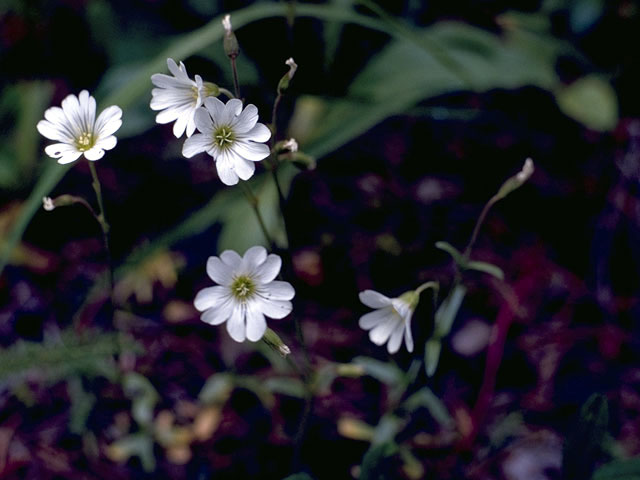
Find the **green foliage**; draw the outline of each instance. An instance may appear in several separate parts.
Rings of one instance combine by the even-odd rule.
[[[449,429],[453,428],[454,422],[443,402],[427,387],[423,387],[408,398],[403,404],[404,407],[411,412],[421,407],[427,408],[432,416],[442,428]]]
[[[102,376],[114,380],[118,374],[118,368],[112,357],[122,352],[140,352],[140,346],[126,335],[114,333],[90,333],[79,335],[71,329],[67,329],[60,334],[59,338],[53,339],[48,339],[41,343],[31,342],[19,342],[4,350],[0,351],[0,379],[13,382],[19,381],[29,374],[38,374],[45,382],[54,383],[62,379],[78,375],[83,375],[91,377]]]
[[[497,266],[487,262],[469,260],[457,249],[452,245],[444,241],[439,241],[435,243],[436,248],[440,249],[448,253],[461,271],[468,270],[474,270],[489,274],[500,280],[504,280],[504,272]]]
[[[630,459],[616,460],[602,466],[596,470],[590,480],[640,480],[640,457]]]
[[[616,93],[610,83],[596,75],[590,75],[577,80],[567,87],[561,88],[556,91],[556,100],[564,113],[594,130],[601,131],[607,131],[613,129],[618,121],[618,107]]]
[[[593,394],[583,405],[574,428],[568,435],[563,448],[562,479],[569,480],[584,478],[588,478],[593,466],[601,452],[602,444],[607,432],[609,419],[607,398],[600,394]]]
[[[160,398],[156,390],[148,379],[139,373],[133,372],[128,372],[125,376],[122,382],[125,394],[132,400],[132,416],[137,423],[142,427],[147,428],[152,428],[154,409]]]
[[[359,479],[362,480],[383,480],[390,478],[388,468],[388,458],[397,453],[398,449],[397,445],[393,442],[388,442],[372,446],[366,453],[362,461]]]

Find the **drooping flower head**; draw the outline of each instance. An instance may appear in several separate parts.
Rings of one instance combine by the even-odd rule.
[[[45,119],[38,122],[37,129],[44,137],[60,142],[45,147],[45,153],[51,157],[58,159],[59,164],[67,164],[77,160],[82,154],[88,160],[95,161],[103,157],[106,150],[112,150],[118,142],[113,134],[119,129],[122,123],[122,110],[117,106],[109,106],[96,118],[96,100],[84,89],[78,96],[70,94],[62,102],[61,107],[52,107],[46,110],[44,114]]]
[[[172,76],[158,73],[151,76],[152,83],[157,87],[152,90],[152,99],[150,103],[150,109],[162,111],[156,115],[156,123],[165,124],[175,121],[173,128],[173,132],[177,139],[186,132],[188,138],[195,132],[194,116],[196,111],[202,104],[205,96],[203,80],[199,75],[195,75],[195,80],[190,79],[182,61],[179,67],[173,59],[167,58],[167,65]]]
[[[417,303],[417,296],[413,290],[396,298],[390,298],[372,290],[365,290],[359,294],[360,301],[367,306],[377,310],[363,315],[359,320],[359,327],[369,331],[369,337],[372,342],[379,346],[387,343],[388,352],[392,354],[399,350],[403,337],[408,351],[412,352],[414,346],[410,322]]]
[[[204,108],[198,109],[195,114],[195,121],[196,127],[200,133],[194,135],[185,141],[183,148],[183,154],[187,159],[201,152],[207,152],[215,161],[218,174],[222,182],[228,185],[234,185],[238,183],[239,179],[248,180],[253,174],[255,170],[254,162],[262,160],[270,154],[270,149],[265,143],[272,136],[268,126],[258,122],[258,110],[254,105],[250,104],[243,109],[242,101],[235,99],[230,99],[226,104],[214,97],[207,97],[204,102]]]
[[[202,321],[214,325],[219,325],[225,322],[228,333],[236,342],[242,342],[246,339],[253,342],[260,340],[267,329],[265,316],[276,319],[282,319],[292,311],[291,299],[296,295],[293,287],[287,282],[274,280],[281,269],[281,258],[274,254],[267,255],[266,248],[259,246],[254,246],[246,251],[243,257],[231,250],[222,251],[220,257],[212,256],[207,260],[207,275],[219,285],[201,290],[196,296],[194,304],[199,311],[204,312],[201,316]]]

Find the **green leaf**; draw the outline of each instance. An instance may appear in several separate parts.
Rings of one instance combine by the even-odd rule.
[[[411,412],[421,407],[425,407],[442,428],[449,429],[454,426],[454,422],[443,402],[427,387],[423,387],[408,398],[403,404],[405,408]]]
[[[156,390],[148,379],[139,373],[133,372],[128,372],[123,379],[123,386],[125,393],[132,401],[132,416],[139,425],[147,427],[151,426],[153,418],[154,408],[160,398]]]
[[[367,357],[356,357],[352,363],[362,366],[365,370],[367,374],[375,378],[381,382],[389,386],[394,386],[402,383],[405,373],[396,366],[392,364],[383,362]]]
[[[635,458],[622,460],[615,460],[602,466],[596,470],[590,480],[640,480],[640,457]]]
[[[443,241],[439,241],[435,243],[435,247],[448,253],[453,259],[458,266],[463,269],[466,267],[467,262],[462,253],[456,248],[452,245],[447,242]]]
[[[392,477],[389,474],[386,464],[386,460],[398,451],[397,445],[393,442],[388,442],[373,446],[366,452],[361,465],[361,470],[359,480],[384,480]]]
[[[563,448],[562,478],[568,480],[582,478],[588,478],[593,466],[601,452],[602,444],[607,432],[609,419],[607,398],[600,394],[592,394],[581,408],[578,420],[574,428],[568,435]]]
[[[270,392],[298,398],[304,398],[306,393],[305,385],[302,381],[296,378],[284,377],[270,377],[264,383],[264,385]]]
[[[608,131],[614,128],[618,122],[618,103],[616,93],[610,83],[596,75],[589,75],[576,81],[569,86],[557,90],[555,94],[558,105],[565,114],[582,123],[593,130],[602,131]]]
[[[450,330],[459,310],[467,290],[463,285],[457,284],[440,306],[436,312],[434,321],[435,325],[435,329],[434,336],[441,338],[449,334]]]
[[[152,439],[148,434],[141,432],[123,437],[112,444],[108,448],[108,454],[110,458],[121,462],[125,462],[130,458],[135,456],[139,458],[145,472],[152,472],[155,468],[156,462],[153,447],[154,443]]]
[[[221,405],[225,403],[233,390],[233,379],[231,375],[226,373],[216,373],[209,377],[205,383],[198,396],[199,401],[205,404],[214,404]]]
[[[439,338],[431,338],[426,342],[425,347],[425,369],[427,376],[432,377],[434,374],[438,366],[441,349],[441,342]]]
[[[504,280],[504,274],[502,270],[497,266],[493,264],[485,262],[477,261],[469,261],[466,265],[466,269],[470,270],[474,270],[486,273],[491,275],[500,280]]]

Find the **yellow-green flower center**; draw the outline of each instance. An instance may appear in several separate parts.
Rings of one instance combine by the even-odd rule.
[[[235,139],[235,135],[232,129],[228,126],[222,126],[217,128],[214,132],[213,137],[214,142],[218,145],[220,149],[226,149],[230,147],[234,143]]]
[[[95,139],[92,133],[84,132],[76,139],[75,143],[78,150],[83,152],[88,150],[92,148],[95,144]]]
[[[256,289],[254,281],[249,277],[245,275],[241,275],[234,279],[231,285],[231,291],[234,296],[240,301],[244,301],[251,297],[255,292]]]

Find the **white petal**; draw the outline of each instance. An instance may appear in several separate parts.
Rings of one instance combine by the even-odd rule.
[[[191,137],[195,131],[196,127],[194,119],[194,115],[192,114],[189,118],[186,129],[186,135],[187,137]]]
[[[265,315],[274,319],[279,319],[283,318],[289,314],[292,310],[292,304],[290,301],[278,300],[267,300],[260,298],[262,297],[257,296],[254,301],[257,309],[261,311]]]
[[[206,109],[210,114],[212,119],[217,123],[223,116],[225,109],[225,104],[216,97],[207,97],[204,101],[204,105]]]
[[[254,275],[257,281],[263,284],[269,283],[274,280],[280,271],[282,263],[281,259],[278,255],[270,254],[264,262],[259,268],[255,270]]]
[[[226,103],[224,111],[221,117],[219,122],[223,124],[230,125],[232,124],[236,116],[240,114],[242,110],[242,102],[238,99],[231,99]]]
[[[241,304],[236,304],[231,315],[226,324],[227,330],[232,339],[238,342],[243,342],[246,337],[246,332],[245,319],[246,307]]]
[[[400,320],[400,317],[392,317],[377,325],[377,326],[370,330],[369,335],[370,339],[373,343],[377,345],[381,345],[385,343],[397,325]]]
[[[232,250],[224,250],[220,255],[220,259],[226,264],[233,269],[237,269],[240,265],[242,258],[238,253]]]
[[[95,146],[101,148],[105,150],[110,150],[112,149],[116,146],[117,142],[117,138],[112,135],[105,138],[100,138],[97,142]]]
[[[387,344],[387,349],[390,354],[395,354],[399,349],[402,342],[403,335],[404,329],[404,324],[401,322],[399,322],[394,329]]]
[[[237,158],[235,165],[235,171],[239,178],[245,181],[252,177],[255,171],[255,164],[247,160],[241,158]]]
[[[230,295],[220,303],[211,308],[207,309],[201,316],[201,320],[208,324],[215,325],[219,325],[225,322],[230,316],[233,310],[235,303]]]
[[[221,305],[229,294],[229,288],[222,286],[215,286],[203,289],[198,292],[194,301],[195,308],[200,311],[204,311],[213,307],[218,304]]]
[[[80,152],[68,152],[59,158],[57,162],[62,165],[74,162],[75,161],[80,157],[82,153]]]
[[[108,137],[117,131],[122,124],[122,110],[116,105],[108,107],[100,113],[95,123],[95,133],[100,137]]]
[[[173,133],[176,138],[180,138],[184,133],[186,129],[191,114],[185,110],[177,119],[173,126]]]
[[[72,134],[67,127],[63,124],[55,124],[46,120],[42,120],[38,122],[36,127],[40,134],[49,139],[63,142],[68,143],[73,143],[73,138]]]
[[[247,160],[258,161],[262,160],[270,155],[270,151],[269,147],[265,144],[238,140],[233,145],[233,149],[236,154]]]
[[[287,282],[283,281],[274,281],[260,288],[259,295],[268,300],[291,300],[295,295],[295,291],[291,284]]]
[[[213,130],[213,124],[211,116],[208,110],[204,108],[199,108],[195,110],[194,119],[195,125],[198,130],[203,133],[211,133]]]
[[[251,130],[241,136],[244,138],[247,138],[256,142],[265,142],[269,140],[272,134],[270,129],[265,125],[261,123],[257,123]]]
[[[267,326],[265,318],[263,314],[248,304],[246,310],[246,336],[248,340],[254,342],[260,340],[263,336],[266,330]]]
[[[99,146],[95,146],[90,149],[84,152],[84,154],[85,158],[91,161],[96,161],[100,159],[104,156],[105,151],[101,148]]]
[[[79,98],[80,110],[87,123],[87,126],[93,126],[95,122],[96,102],[94,98],[90,96],[87,90],[80,91]]]
[[[359,297],[361,302],[365,305],[371,308],[382,308],[391,305],[392,300],[389,298],[375,291],[369,289],[359,293]]]
[[[78,158],[81,154],[76,147],[70,144],[66,143],[57,143],[45,147],[45,153],[52,158],[56,158],[67,157],[71,155],[77,154],[76,158]]]
[[[414,344],[411,330],[411,326],[408,320],[405,323],[404,334],[405,342],[407,349],[409,352],[413,352],[414,346]]]
[[[195,134],[184,141],[182,152],[183,156],[187,158],[190,158],[199,153],[206,151],[209,147],[210,142],[209,139],[202,134]]]
[[[246,251],[243,257],[242,267],[242,271],[253,274],[254,272],[258,271],[258,267],[260,267],[265,261],[267,257],[267,253],[266,249],[262,246],[253,246]]]
[[[220,180],[225,184],[231,186],[237,184],[239,179],[237,175],[234,170],[234,166],[231,159],[226,152],[221,152],[221,154],[217,157],[216,162],[216,167]]]
[[[372,311],[360,317],[359,321],[359,325],[361,329],[369,330],[386,321],[393,318],[393,310],[390,308],[383,308],[381,309]]]
[[[83,118],[78,99],[74,94],[69,94],[62,102],[62,108],[68,123],[74,134],[75,138],[84,132],[88,132],[89,130],[84,118]]]
[[[252,104],[248,104],[237,117],[233,120],[232,125],[235,132],[243,134],[247,132],[253,128],[256,124],[258,120],[258,110],[256,106]]]
[[[227,265],[221,261],[218,257],[213,256],[208,258],[206,267],[207,273],[212,280],[221,285],[228,286],[232,283],[234,271]]]

